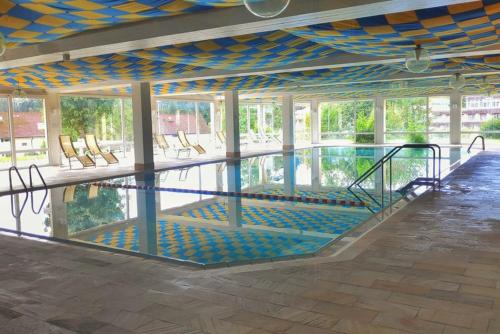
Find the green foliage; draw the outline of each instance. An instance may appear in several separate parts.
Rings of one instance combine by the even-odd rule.
[[[374,143],[374,113],[370,112],[369,114],[362,112],[358,112],[356,119],[356,132],[355,143]]]
[[[361,133],[354,136],[348,135],[344,135],[343,138],[354,138],[356,143],[374,143],[374,120],[373,101],[346,101],[348,102],[326,103],[321,104],[321,132],[326,133]]]
[[[426,98],[410,98],[390,99],[386,100],[386,128],[388,132],[409,132],[406,136],[406,141],[412,143],[426,143],[427,141],[426,135],[424,134],[427,130],[428,125],[427,112],[427,103]]]
[[[33,98],[14,98],[13,101],[13,107],[16,112],[42,112],[44,107],[43,103],[43,99]]]
[[[61,100],[62,128],[63,134],[70,135],[73,141],[83,137],[85,133],[94,133],[99,139],[117,139],[121,137],[121,117],[117,99],[64,96]]]
[[[70,233],[74,233],[86,230],[91,228],[108,224],[124,219],[123,206],[121,202],[121,197],[118,192],[118,189],[108,188],[103,188],[99,189],[98,197],[91,199],[88,198],[88,190],[87,186],[78,186],[75,192],[74,201],[67,204],[68,228]]]
[[[490,133],[488,132],[495,131],[500,131],[500,118],[494,118],[482,123],[480,129],[485,138],[498,139],[500,139],[500,133]]]

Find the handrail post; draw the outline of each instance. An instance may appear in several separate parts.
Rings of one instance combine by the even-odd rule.
[[[481,139],[482,143],[482,149],[484,152],[485,148],[485,140],[484,136],[480,135],[479,135],[475,137],[469,146],[467,150],[467,153],[471,153],[470,152],[473,146],[478,138]]]

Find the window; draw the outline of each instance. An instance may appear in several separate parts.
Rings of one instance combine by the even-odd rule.
[[[31,97],[20,98],[0,97],[0,168],[7,168],[13,165],[20,167],[25,167],[34,163],[38,165],[43,165],[48,163],[45,112],[45,108],[44,99]]]
[[[132,107],[130,99],[108,98],[96,98],[73,96],[61,96],[61,108],[62,134],[70,135],[75,144],[76,149],[81,149],[85,148],[84,139],[85,134],[94,134],[102,148],[107,150],[111,150],[116,153],[121,151],[123,156],[132,151],[133,143],[133,132]]]
[[[385,138],[386,142],[424,143],[428,142],[439,143],[449,143],[450,123],[450,100],[449,96],[436,96],[434,97],[420,97],[389,99],[385,100],[385,111],[386,123]]]
[[[311,103],[294,103],[295,116],[294,114],[295,125],[294,129],[295,135],[295,143],[311,143]]]
[[[386,119],[386,142],[397,142],[420,143],[424,143],[428,141],[427,132],[428,125],[427,102],[427,98],[423,97],[418,97],[416,98],[409,98],[389,99],[385,101]]]
[[[486,96],[480,95],[478,96],[464,96],[462,102],[462,141],[466,143],[470,142],[476,135],[483,135],[491,143],[496,144],[500,144],[500,95]]]
[[[374,143],[374,102],[371,100],[353,101],[325,102],[319,105],[320,115],[320,119],[321,141],[338,141],[352,143]]]
[[[6,97],[0,97],[0,168],[3,169],[8,168],[12,165],[11,158],[11,153],[12,155],[10,140],[10,125],[9,121],[8,100]]]
[[[158,103],[158,124],[157,129],[158,133],[176,137],[178,129],[184,131],[192,143],[200,143],[203,147],[208,148],[212,147],[212,109],[213,107],[211,102],[182,101],[170,100],[160,100]],[[178,144],[177,138],[171,138],[172,144]]]

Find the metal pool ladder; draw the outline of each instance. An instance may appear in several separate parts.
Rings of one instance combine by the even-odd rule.
[[[31,164],[28,169],[29,173],[29,188],[27,187],[25,182],[19,171],[19,169],[15,166],[11,166],[9,169],[9,184],[11,196],[11,210],[12,214],[15,218],[19,218],[23,211],[27,203],[28,197],[31,197],[31,207],[34,214],[39,214],[43,208],[45,202],[48,195],[48,187],[39,169],[39,167],[35,164]],[[23,187],[23,192],[25,196],[23,203],[19,209],[18,213],[17,215],[14,209],[14,192],[13,181],[12,176],[14,171],[17,177],[20,181]],[[33,192],[34,192],[35,188],[33,184],[33,171],[36,171],[45,191],[44,196],[40,204],[37,209],[35,209]]]
[[[384,170],[386,164],[389,164],[389,181],[389,205],[392,204],[392,158],[399,152],[404,149],[413,149],[424,148],[432,150],[433,157],[432,178],[424,177],[418,177],[399,190],[410,189],[415,185],[419,186],[424,185],[433,187],[433,189],[441,187],[441,147],[436,144],[404,144],[406,145],[397,146],[392,149],[351,184],[347,188],[354,196],[361,200],[358,195],[353,192],[352,188],[356,186],[360,189],[375,203],[382,208],[384,208],[384,179],[385,175]],[[381,190],[381,200],[380,202],[371,194],[362,187],[360,184],[373,174],[381,168],[381,181],[382,185]],[[436,157],[436,151],[437,149],[438,156]],[[438,162],[436,165],[436,158]]]
[[[485,148],[485,138],[481,135],[477,135],[473,140],[467,150],[467,153],[470,153],[473,146],[477,140],[477,139],[481,139],[482,143],[482,149],[484,152]]]

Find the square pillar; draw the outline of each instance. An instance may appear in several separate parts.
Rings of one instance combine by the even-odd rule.
[[[49,164],[53,166],[61,166],[61,150],[59,142],[59,135],[62,134],[61,111],[60,104],[59,95],[49,91],[45,100],[45,108],[47,127],[47,143]]]
[[[240,158],[241,155],[240,150],[240,142],[239,119],[239,110],[238,95],[238,91],[232,90],[234,91],[225,91],[225,101],[226,123],[226,158]]]
[[[227,196],[227,218],[230,226],[241,227],[242,223],[242,200],[240,196]],[[227,180],[228,192],[241,193],[241,163],[239,159],[234,161],[229,161],[227,164]]]
[[[311,136],[312,144],[319,144],[320,142],[320,123],[319,106],[319,102],[317,99],[313,99],[311,103]]]
[[[294,109],[293,96],[289,94],[285,94],[287,95],[283,95],[283,150],[285,151],[294,150]]]
[[[375,114],[375,134],[374,138],[375,144],[385,144],[385,138],[384,134],[385,130],[385,102],[383,96],[376,96],[374,100]]]
[[[137,170],[154,169],[153,139],[152,109],[150,91],[150,82],[136,82],[132,84],[132,98],[133,120],[134,147],[135,163],[135,169]]]
[[[450,144],[454,144],[459,145],[461,144],[461,127],[462,105],[462,96],[459,91],[454,90],[450,96]]]

